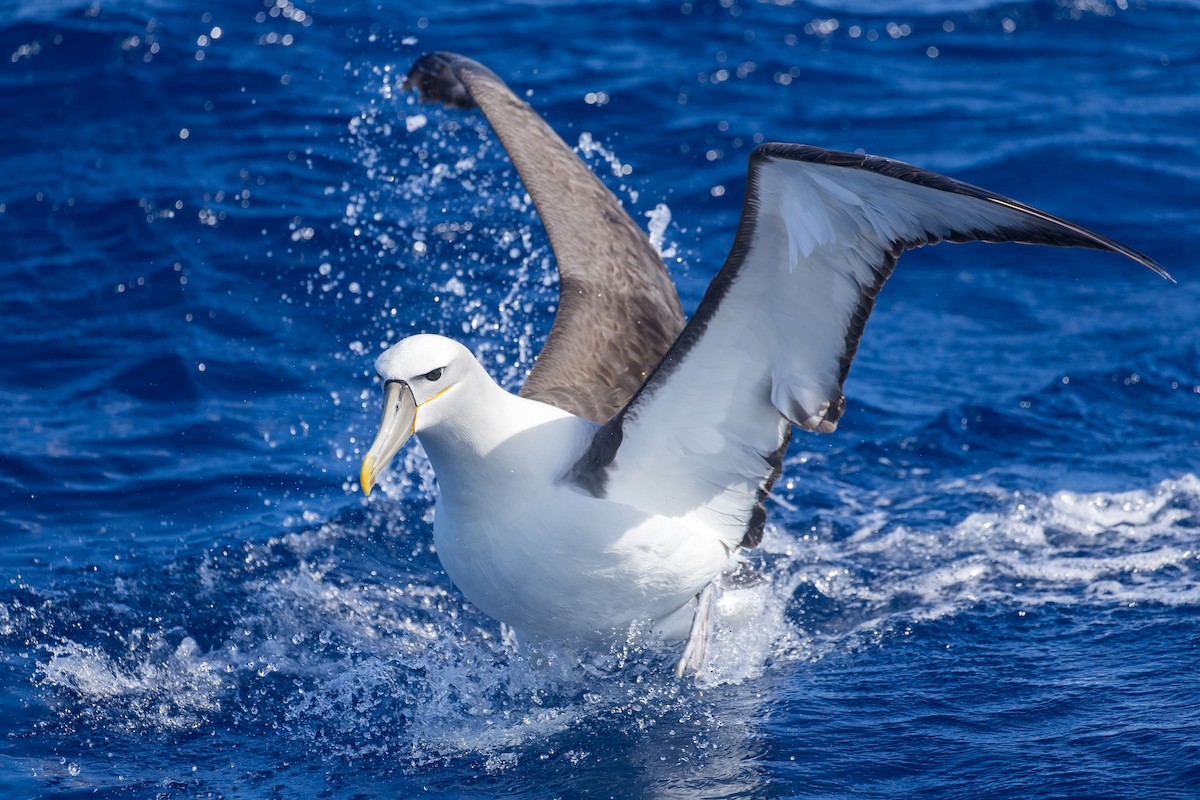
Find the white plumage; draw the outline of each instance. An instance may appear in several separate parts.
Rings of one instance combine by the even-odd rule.
[[[1120,253],[1166,276],[1153,261],[1103,236],[1009,199],[894,161],[797,145],[764,145],[752,153],[742,220],[729,257],[686,328],[662,264],[618,205],[544,123],[487,69],[463,57],[437,53],[420,60],[408,79],[428,96],[468,108],[476,101],[501,135],[544,218],[560,262],[563,301],[549,341],[522,394],[511,395],[496,384],[466,348],[441,336],[412,336],[384,352],[375,365],[386,386],[382,430],[363,462],[362,486],[369,493],[377,475],[413,432],[420,438],[436,472],[440,491],[433,530],[437,552],[450,578],[476,607],[521,631],[547,636],[613,636],[640,619],[690,637],[680,669],[702,665],[714,585],[737,561],[741,547],[757,545],[764,522],[763,502],[777,474],[793,425],[816,432],[833,431],[845,406],[841,389],[875,298],[903,249],[942,241],[1013,241],[1094,248]]]

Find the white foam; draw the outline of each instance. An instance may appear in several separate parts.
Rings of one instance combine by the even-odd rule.
[[[1058,491],[1042,496],[979,485],[972,486],[982,505],[997,506],[998,510],[977,511],[944,527],[917,527],[904,522],[905,510],[862,510],[852,517],[858,528],[848,537],[816,536],[787,542],[786,531],[772,542],[794,558],[791,564],[813,588],[845,611],[844,626],[832,625],[834,639],[890,628],[901,628],[912,622],[954,615],[982,602],[1025,608],[1057,604],[1115,607],[1140,604],[1191,605],[1200,601],[1200,551],[1194,541],[1200,507],[1200,480],[1189,474],[1141,490],[1085,493]],[[944,494],[965,493],[969,484],[946,482]],[[904,505],[908,513],[918,513],[929,500]]]
[[[231,689],[228,660],[220,653],[202,653],[192,639],[185,636],[173,649],[164,636],[136,631],[124,643],[125,649],[117,656],[110,655],[97,647],[66,641],[48,647],[48,659],[39,663],[36,678],[38,684],[72,698],[79,705],[70,715],[94,722],[102,720],[118,730],[178,732],[197,729],[221,708],[222,697]]]
[[[728,703],[739,685],[754,686],[780,664],[873,646],[925,622],[966,612],[981,602],[1020,610],[1058,604],[1116,608],[1141,603],[1191,605],[1200,602],[1200,560],[1194,547],[1200,480],[1187,476],[1120,493],[1049,493],[1040,497],[976,484],[973,489],[993,507],[934,529],[903,523],[908,511],[885,511],[862,501],[846,517],[847,535],[769,526],[760,554],[768,580],[723,595],[707,667],[695,681],[675,681],[671,670],[679,645],[657,642],[638,625],[613,649],[599,651],[568,642],[538,643],[515,650],[495,624],[470,607],[449,587],[428,551],[428,526],[404,520],[401,503],[377,504],[365,520],[286,533],[260,545],[217,549],[197,567],[192,605],[236,597],[232,625],[207,651],[186,631],[116,630],[106,647],[42,634],[37,679],[64,719],[127,732],[200,730],[229,713],[270,726],[333,757],[387,756],[414,766],[482,755],[493,773],[515,769],[531,746],[600,720],[633,727],[686,721],[709,737],[735,736],[709,720],[708,691]],[[3,617],[9,627],[26,625],[13,612]],[[966,491],[967,485],[946,483],[945,492]],[[126,592],[147,590],[134,581]]]

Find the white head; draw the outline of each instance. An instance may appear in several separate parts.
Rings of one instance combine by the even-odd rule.
[[[402,340],[385,351],[376,361],[376,371],[384,382],[385,396],[383,417],[378,434],[362,463],[361,482],[364,493],[369,494],[379,475],[412,434],[438,429],[456,416],[469,387],[481,385],[479,377],[483,378],[482,385],[494,384],[470,351],[458,342],[438,335],[420,334]]]

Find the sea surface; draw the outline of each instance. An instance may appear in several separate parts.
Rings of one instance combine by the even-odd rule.
[[[575,798],[1200,798],[1200,6],[1193,2],[605,0],[354,3],[280,0],[9,0],[0,6],[0,798]],[[799,142],[895,157],[1017,198],[1110,235],[1156,258],[1178,285],[1115,255],[1011,245],[945,245],[905,255],[882,294],[847,384],[848,412],[834,435],[796,434],[770,507],[772,526],[752,561],[765,573],[744,628],[720,633],[709,669],[695,680],[672,677],[673,650],[634,631],[609,653],[564,643],[534,655],[514,649],[498,625],[465,602],[440,568],[430,540],[436,482],[418,446],[411,446],[368,500],[357,487],[358,464],[381,413],[372,360],[388,343],[420,330],[460,337],[504,384],[517,388],[552,320],[557,280],[547,238],[506,156],[478,114],[419,105],[400,85],[414,58],[433,49],[458,51],[488,64],[548,119],[652,234],[691,311],[726,254],[738,220],[748,153],[761,141]]]

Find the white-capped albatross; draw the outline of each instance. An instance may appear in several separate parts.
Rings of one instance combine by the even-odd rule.
[[[550,334],[519,396],[503,391],[464,346],[439,335],[413,335],[388,348],[375,363],[386,390],[382,425],[362,464],[361,485],[366,494],[411,434],[419,437],[438,477],[434,540],[444,570],[472,604],[520,632],[546,636],[613,636],[637,620],[689,632],[678,672],[696,671],[703,665],[716,583],[763,534],[765,499],[778,473],[793,426],[816,432],[833,432],[845,406],[842,388],[877,294],[903,250],[944,241],[1017,242],[1105,250],[1125,256],[1170,279],[1153,260],[1102,235],[997,194],[893,160],[793,144],[764,144],[751,153],[743,212],[730,254],[686,325],[673,284],[657,254],[614,197],[536,113],[487,68],[462,56],[438,52],[419,59],[406,81],[425,99],[483,111],[513,161],[548,232],[560,273],[560,304]]]

